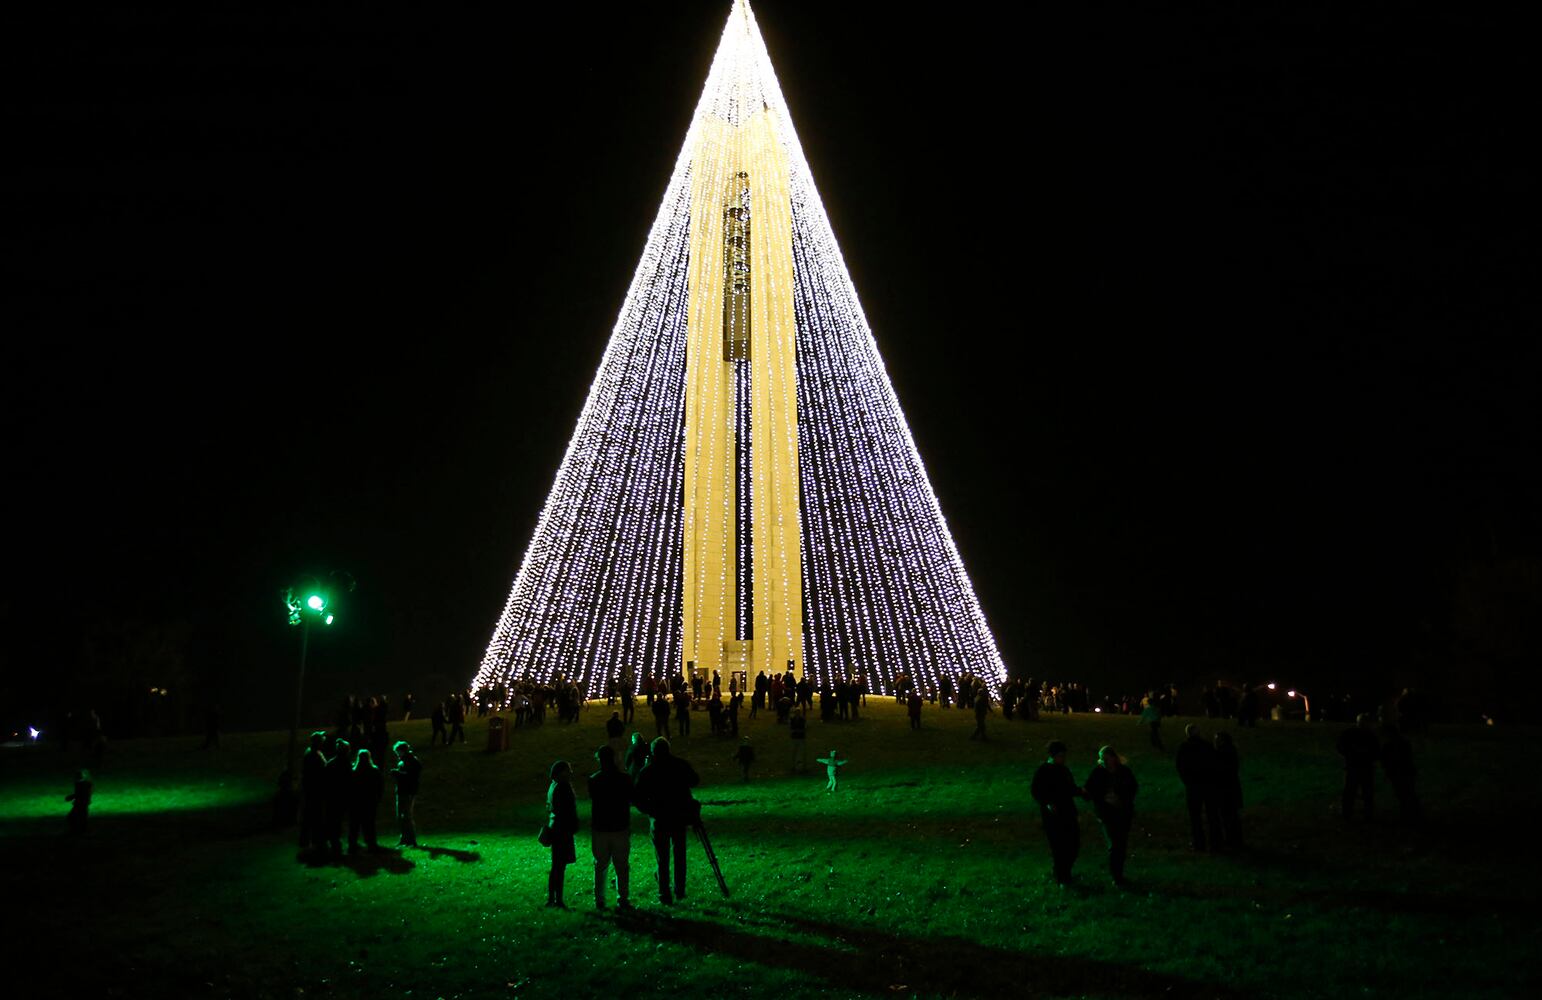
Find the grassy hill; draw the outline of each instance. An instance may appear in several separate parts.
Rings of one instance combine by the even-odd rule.
[[[1515,997],[1536,991],[1542,934],[1532,842],[1542,791],[1530,759],[1534,730],[1442,727],[1415,742],[1428,827],[1403,830],[1384,781],[1377,824],[1339,819],[1336,728],[1285,722],[1234,733],[1243,762],[1247,851],[1215,857],[1190,853],[1181,791],[1170,757],[1147,747],[1144,732],[1130,717],[1068,716],[1030,724],[991,717],[989,742],[971,742],[972,714],[927,708],[922,731],[911,732],[899,707],[875,698],[857,723],[810,723],[810,759],[835,746],[849,760],[839,793],[826,794],[822,767],[791,775],[788,736],[767,716],[744,726],[760,757],[750,783],[740,782],[731,742],[709,738],[704,714],[675,749],[701,772],[704,815],[733,895],[723,898],[693,841],[688,900],[666,910],[656,904],[644,819],[633,824],[633,916],[594,912],[586,831],[567,879],[568,912],[543,909],[547,855],[533,836],[543,819],[547,766],[560,756],[587,772],[608,711],[592,705],[580,723],[517,730],[509,752],[486,753],[486,720],[471,720],[467,745],[428,749],[428,722],[396,723],[391,736],[413,741],[426,764],[417,818],[423,848],[322,864],[297,853],[294,830],[273,831],[269,803],[287,738],[283,733],[227,734],[219,751],[199,751],[200,737],[115,743],[97,772],[91,834],[72,841],[63,830],[76,754],[45,746],[0,750],[0,835],[4,840],[5,937],[13,968],[70,996],[414,996],[1216,996]],[[1104,743],[1118,746],[1142,782],[1125,891],[1109,884],[1096,820],[1084,811],[1077,886],[1063,891],[1048,880],[1048,850],[1027,788],[1046,742],[1065,740],[1079,781]],[[387,802],[379,818],[383,843],[396,841]]]

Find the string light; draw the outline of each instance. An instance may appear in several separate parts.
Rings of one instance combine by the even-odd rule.
[[[769,635],[753,634],[757,620],[768,622],[815,683],[859,673],[887,692],[902,671],[935,689],[940,673],[973,672],[995,687],[1005,678],[1004,665],[927,476],[809,170],[753,13],[739,0],[731,13],[688,132],[593,383],[473,685],[490,688],[526,676],[544,684],[561,672],[592,698],[617,674],[675,674],[701,636],[685,636],[684,600],[723,637],[753,640],[757,668],[775,671]],[[739,304],[724,304],[724,259],[740,262],[774,329],[791,315],[796,337],[789,344],[751,328],[729,364],[687,363],[687,314],[730,316],[726,342],[739,343]],[[742,261],[729,238],[692,258],[689,235],[692,212],[724,211],[740,197],[751,254]],[[710,582],[691,562],[687,538],[720,538],[719,578]],[[792,283],[787,286],[763,257],[776,232],[790,233]],[[779,155],[767,155],[743,135],[756,115],[769,122]],[[687,442],[688,377],[709,407]],[[688,475],[687,457],[720,455],[722,477]],[[782,595],[801,595],[801,621],[787,600],[761,608],[775,580]],[[790,460],[796,479],[784,484],[764,446]],[[788,191],[788,201],[756,196],[756,191]],[[713,201],[693,200],[693,180]],[[796,399],[795,412],[777,402]]]

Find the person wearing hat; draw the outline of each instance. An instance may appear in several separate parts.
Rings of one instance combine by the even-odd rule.
[[[591,802],[592,852],[594,860],[594,891],[596,908],[603,910],[606,872],[613,866],[616,874],[617,904],[620,909],[629,909],[630,806],[632,793],[632,781],[628,773],[617,766],[614,749],[604,744],[594,753],[600,769],[588,776],[588,792]]]
[[[1337,742],[1337,751],[1344,758],[1345,778],[1341,802],[1341,816],[1346,821],[1352,819],[1357,796],[1363,799],[1367,819],[1373,818],[1375,765],[1380,755],[1380,743],[1372,725],[1372,716],[1368,713],[1361,713],[1357,718],[1357,725],[1343,732]]]
[[[1138,791],[1138,784],[1132,771],[1124,765],[1112,746],[1103,746],[1098,753],[1098,764],[1086,780],[1084,794],[1093,804],[1094,811],[1102,826],[1107,844],[1110,874],[1114,883],[1120,886],[1125,885],[1124,868],[1134,813],[1133,803]]]
[[[1080,842],[1079,823],[1075,801],[1082,793],[1065,762],[1067,748],[1063,742],[1056,740],[1048,744],[1046,761],[1038,767],[1032,782],[1031,794],[1040,807],[1041,817],[1052,855],[1052,873],[1056,883],[1063,886],[1069,884],[1073,865],[1079,852]]]

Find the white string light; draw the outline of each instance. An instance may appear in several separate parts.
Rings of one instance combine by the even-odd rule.
[[[716,608],[706,609],[707,583],[699,572],[691,591],[698,612],[716,615],[720,635],[742,638],[755,614],[745,591],[775,577],[787,595],[801,582],[802,622],[787,607],[774,626],[794,649],[801,623],[803,669],[817,683],[856,672],[887,692],[901,671],[935,687],[939,672],[971,671],[997,686],[1006,672],[907,425],[812,178],[752,11],[740,0],[731,13],[689,130],[574,432],[473,684],[479,689],[528,677],[544,684],[560,671],[593,697],[623,671],[639,676],[678,672],[697,637],[683,637],[686,536],[720,537],[723,572]],[[791,233],[793,287],[779,286],[773,268],[750,267],[753,291],[774,319],[793,315],[797,341],[790,357],[774,337],[768,357],[733,362],[770,381],[772,404],[755,414],[773,447],[798,461],[797,517],[750,525],[749,510],[782,510],[782,486],[747,446],[752,377],[718,363],[702,368],[702,398],[729,400],[727,413],[712,411],[697,423],[696,454],[729,447],[722,482],[697,480],[695,504],[685,504],[687,308],[723,311],[722,247],[691,258],[692,179],[701,179],[720,213],[731,170],[748,161],[752,241],[780,227]],[[769,118],[782,157],[748,152],[737,127],[762,113]],[[756,634],[754,669],[781,670],[786,664],[770,662],[770,637]],[[796,386],[796,415],[774,405],[788,386]],[[779,555],[774,566],[753,559],[763,540]],[[789,204],[754,195],[767,189],[790,191]],[[706,532],[698,517],[720,518],[728,530]]]

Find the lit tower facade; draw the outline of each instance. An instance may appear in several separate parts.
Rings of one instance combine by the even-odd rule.
[[[860,673],[882,692],[903,672],[929,688],[940,672],[981,674],[995,686],[1005,669],[922,464],[818,196],[752,11],[737,0],[617,323],[474,683],[479,687],[564,674],[595,695],[616,675],[793,670],[818,681]]]

